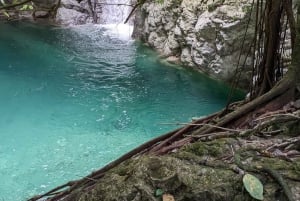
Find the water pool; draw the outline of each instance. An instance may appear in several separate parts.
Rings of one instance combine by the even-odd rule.
[[[127,35],[119,35],[99,26],[89,25],[66,28],[62,28],[26,23],[2,23],[0,35],[0,138],[0,200],[11,201],[22,201],[33,195],[42,193],[60,184],[83,176],[111,161],[136,146],[175,127],[171,125],[164,125],[160,123],[181,122],[188,122],[193,116],[202,116],[218,110],[226,104],[228,88],[223,84],[210,79],[193,71],[164,64],[152,50],[136,42],[129,40]]]

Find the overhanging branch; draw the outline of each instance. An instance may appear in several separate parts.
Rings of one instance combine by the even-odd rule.
[[[18,6],[23,5],[27,3],[33,1],[31,0],[26,0],[18,3],[2,6],[1,5],[0,10],[13,8]]]

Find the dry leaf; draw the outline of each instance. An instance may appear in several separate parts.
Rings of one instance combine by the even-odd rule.
[[[174,197],[170,194],[163,194],[162,199],[163,197],[163,201],[175,201]]]

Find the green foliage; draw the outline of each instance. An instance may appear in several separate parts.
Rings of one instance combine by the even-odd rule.
[[[33,10],[33,6],[28,4],[24,4],[20,9],[21,11],[28,10]]]
[[[198,142],[188,146],[185,149],[185,151],[190,152],[198,156],[205,156],[209,155],[214,157],[221,156],[224,152],[223,148],[225,143],[225,141],[221,140],[216,140],[218,141],[208,142],[209,143]]]
[[[215,4],[211,4],[209,5],[208,6],[208,10],[209,12],[213,12],[218,6]]]
[[[248,13],[251,11],[251,6],[243,6],[242,9],[243,12]]]
[[[254,198],[258,200],[263,200],[263,186],[259,179],[256,177],[250,174],[245,174],[243,178],[243,182],[244,186],[250,195]]]
[[[8,4],[7,2],[6,4],[4,0],[0,0],[0,10],[4,10],[4,11],[8,9],[12,9],[12,8],[16,10],[23,11],[28,10],[32,10],[34,9],[33,4],[34,3],[29,3],[33,0],[22,0],[24,1],[16,0],[11,0]],[[7,16],[6,13],[5,15]]]
[[[165,0],[155,0],[155,2],[162,4],[164,1]]]
[[[2,12],[8,19],[10,16],[4,9]]]
[[[165,192],[161,189],[156,189],[155,194],[156,197],[161,197],[164,193]]]

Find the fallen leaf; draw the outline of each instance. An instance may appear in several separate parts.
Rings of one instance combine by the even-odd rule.
[[[163,194],[162,199],[163,197],[163,201],[175,201],[174,197],[170,194]]]
[[[259,179],[254,176],[250,174],[245,174],[243,178],[243,183],[246,189],[250,195],[254,198],[258,200],[263,200],[263,186]]]

